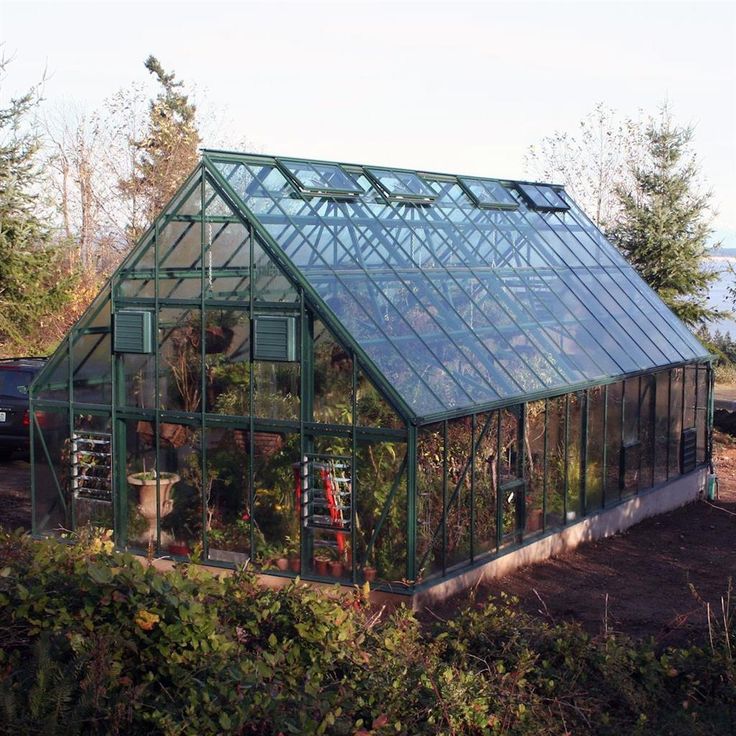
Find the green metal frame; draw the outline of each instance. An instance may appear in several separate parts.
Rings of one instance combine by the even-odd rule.
[[[672,406],[672,370],[695,364],[695,402],[702,374],[707,378],[707,408],[699,409],[706,419],[706,464],[712,456],[712,370],[710,356],[607,377],[568,385],[564,393],[554,389],[529,392],[522,402],[503,400],[479,402],[471,411],[461,408],[418,416],[322,298],[212,162],[219,160],[263,162],[265,157],[206,151],[200,164],[180,188],[160,216],[146,232],[38,376],[30,391],[32,465],[39,463],[39,449],[53,473],[52,456],[35,412],[45,410],[67,411],[69,435],[74,432],[76,415],[85,412],[109,418],[115,435],[113,465],[115,488],[113,503],[115,541],[121,548],[127,545],[126,422],[141,420],[154,422],[156,458],[161,457],[160,426],[165,420],[200,428],[200,459],[204,488],[208,466],[206,433],[209,428],[249,428],[248,509],[254,509],[254,432],[265,431],[299,433],[301,458],[314,452],[313,437],[323,434],[351,438],[351,475],[358,495],[356,460],[360,440],[406,443],[406,450],[367,543],[366,556],[370,556],[406,478],[406,580],[410,584],[401,590],[419,589],[433,581],[417,581],[429,552],[418,560],[417,477],[418,428],[441,421],[443,435],[442,518],[430,538],[429,551],[441,539],[441,576],[448,574],[448,514],[458,502],[463,485],[470,478],[470,534],[467,560],[451,567],[465,570],[539,538],[539,533],[526,534],[525,493],[517,493],[514,539],[504,537],[502,485],[496,491],[496,549],[478,554],[475,524],[475,484],[478,448],[494,420],[500,449],[500,409],[518,406],[518,488],[524,489],[526,403],[544,400],[543,519],[547,520],[548,400],[578,392],[581,400],[580,510],[585,517],[628,499],[612,495],[608,480],[609,442],[608,387],[623,380],[639,382],[637,430],[641,437],[642,421],[649,421],[652,452],[651,479],[642,479],[643,447],[640,453],[637,493],[647,492],[654,485],[656,441],[654,425],[657,399],[655,373],[669,373],[669,413]],[[158,337],[161,308],[200,309],[200,364],[206,362],[205,316],[210,309],[238,310],[252,316],[260,311],[297,314],[301,335],[300,411],[298,420],[265,420],[254,415],[253,362],[249,369],[249,416],[231,416],[208,413],[204,399],[197,414],[162,409],[158,385],[161,375],[159,338],[154,352],[155,406],[145,410],[125,405],[125,376],[122,358],[111,356],[111,404],[80,402],[75,399],[74,382],[77,369],[75,349],[79,336],[100,335],[100,342],[110,335],[110,328],[90,326],[109,301],[111,316],[124,305],[148,306],[154,313],[155,333]],[[347,352],[352,362],[352,424],[328,425],[313,421],[313,322],[318,318]],[[589,435],[589,389],[603,385],[602,507],[589,510],[586,497]],[[175,244],[164,255],[160,252],[162,229],[177,221],[200,227],[198,268],[160,267]],[[207,268],[211,235],[210,224],[241,225],[246,235],[238,249],[248,247],[249,267]],[[405,426],[402,430],[358,425],[356,398],[359,370],[364,373]],[[298,295],[295,302],[256,302],[254,296],[256,244]],[[470,453],[452,488],[448,469],[448,423],[468,415],[471,419]],[[210,294],[207,279],[231,277],[249,278],[247,297],[237,302]],[[160,280],[184,281],[199,278],[199,297],[169,298],[160,296]],[[47,399],[37,394],[49,388],[48,379],[67,360],[67,400]],[[570,403],[566,398],[563,523],[568,506]],[[153,297],[120,293],[122,282],[153,282]],[[651,381],[651,410],[648,418],[641,417],[643,381]],[[43,534],[36,517],[39,489],[32,473],[33,534]],[[207,205],[217,196],[234,214],[207,215]],[[181,214],[180,209],[197,193],[199,197],[199,215]],[[210,549],[206,531],[206,505],[202,499],[203,540],[205,560]],[[301,534],[302,561],[311,558],[311,539]],[[468,194],[459,177],[423,173],[430,178],[456,183]],[[350,196],[345,192],[305,191],[296,196]],[[60,479],[52,475],[64,513],[68,514]],[[352,503],[351,543],[356,550],[356,509]],[[137,268],[152,247],[154,268]],[[626,391],[622,389],[620,434],[624,431]],[[354,584],[362,579],[356,559],[349,577]],[[671,480],[670,454],[673,441],[667,441],[667,481]],[[492,413],[477,437],[478,416]],[[353,176],[361,172],[352,164],[339,164]],[[682,420],[685,412],[685,377],[691,372],[683,371]],[[206,374],[202,369],[200,392],[206,396]],[[256,548],[251,524],[251,552]],[[308,163],[312,161],[289,157],[290,161]],[[545,535],[559,529],[545,526]],[[157,541],[160,546],[161,530],[157,523]],[[302,573],[312,573],[303,563]],[[162,492],[157,479],[157,498]]]

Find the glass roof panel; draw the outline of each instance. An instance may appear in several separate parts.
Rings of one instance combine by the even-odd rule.
[[[379,184],[384,191],[391,197],[403,197],[419,199],[434,200],[436,195],[432,188],[416,174],[412,173],[372,167],[365,169]]]
[[[476,205],[480,207],[499,208],[514,208],[518,207],[518,203],[510,192],[499,181],[463,177],[459,180],[473,199]]]
[[[551,205],[557,195],[553,187],[535,186],[532,191],[540,206],[523,194],[516,209],[485,209],[471,204],[466,188],[441,177],[423,180],[417,174],[381,169],[366,170],[390,198],[386,201],[362,174],[363,192],[348,199],[313,196],[306,199],[295,194],[272,158],[253,156],[219,161],[212,155],[216,168],[270,241],[263,246],[282,253],[353,340],[420,421],[524,399],[530,392],[563,393],[567,388],[708,356],[704,349],[573,203],[564,217]],[[420,207],[394,198],[394,194],[415,200],[427,190],[437,199]]]
[[[358,194],[363,192],[354,179],[338,165],[334,164],[313,163],[279,159],[279,163],[293,176],[302,189],[309,191],[340,192],[351,194]]]

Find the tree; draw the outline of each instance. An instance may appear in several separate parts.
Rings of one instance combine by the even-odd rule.
[[[143,225],[133,224],[133,239],[137,239],[143,230],[163,208],[198,162],[198,148],[200,141],[196,119],[196,107],[182,91],[183,82],[175,80],[175,73],[167,73],[155,57],[149,56],[144,65],[154,76],[163,89],[150,104],[148,130],[144,137],[134,142],[137,154],[134,172],[130,178],[121,182],[121,188],[127,196],[144,200],[145,221]]]
[[[612,109],[599,102],[577,125],[574,133],[556,131],[536,145],[530,147],[526,159],[526,167],[532,177],[544,181],[562,183],[575,201],[590,215],[596,225],[605,230],[613,224],[620,206],[616,191],[617,187],[629,182],[631,161],[639,157],[644,149],[644,136],[641,124],[628,118],[623,118]]]
[[[65,320],[78,280],[76,272],[71,266],[64,247],[54,244],[51,231],[46,227],[38,192],[44,185],[38,162],[41,139],[31,119],[39,101],[35,87],[22,96],[11,100],[9,106],[0,110],[0,352],[42,350],[49,348],[66,328]],[[0,63],[0,72],[4,72],[6,63],[3,59]]]
[[[664,106],[658,119],[652,119],[646,129],[646,156],[632,167],[633,185],[617,187],[621,211],[616,223],[608,234],[634,267],[680,319],[692,327],[727,315],[707,305],[708,287],[719,275],[707,266],[706,259],[711,233],[711,193],[699,191],[699,174],[695,156],[690,149],[693,133],[693,128],[674,126],[668,107]]]

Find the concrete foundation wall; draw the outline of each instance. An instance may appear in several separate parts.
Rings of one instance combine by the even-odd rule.
[[[626,529],[649,517],[675,509],[695,500],[704,491],[707,469],[701,468],[666,485],[660,486],[607,510],[583,520],[559,532],[551,534],[452,578],[440,580],[434,585],[413,595],[412,604],[415,610],[440,602],[475,585],[482,579],[503,577],[520,568],[572,550],[582,543],[610,536]]]

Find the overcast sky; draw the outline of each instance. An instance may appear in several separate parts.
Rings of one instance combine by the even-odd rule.
[[[223,122],[219,140],[247,141],[262,152],[514,178],[525,176],[524,156],[529,146],[556,130],[569,130],[600,101],[631,117],[651,112],[668,99],[677,122],[695,125],[695,148],[719,213],[715,225],[730,247],[736,247],[736,2],[595,2],[333,2],[144,2],[44,3],[0,1],[0,34],[5,56],[14,58],[0,92],[4,98],[37,82],[46,70],[45,98],[51,105],[65,101],[91,112],[116,89],[148,80],[142,61],[151,53],[195,91],[202,112],[214,111]]]

